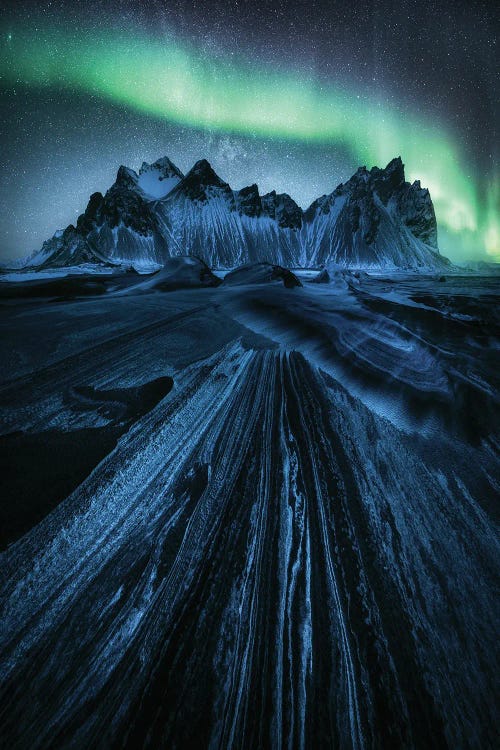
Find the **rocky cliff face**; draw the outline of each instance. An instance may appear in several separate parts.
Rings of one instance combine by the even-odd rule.
[[[438,253],[436,221],[431,197],[418,181],[412,184],[405,181],[404,167],[400,158],[393,159],[384,169],[360,167],[346,184],[339,185],[331,194],[319,197],[305,212],[286,194],[269,193],[261,196],[256,184],[235,191],[220,178],[206,160],[199,160],[185,176],[166,157],[151,164],[144,163],[138,173],[123,166],[119,168],[115,183],[103,197],[99,192],[92,195],[86,210],[79,218],[76,227],[70,226],[47,242],[31,264],[46,266],[75,264],[83,262],[108,262],[162,263],[169,257],[188,254],[197,256],[213,267],[229,267],[248,262],[268,262],[283,265],[318,266],[332,261],[348,266],[383,268],[443,268],[448,262]]]
[[[360,168],[347,183],[339,186],[329,195],[323,196],[314,202],[304,214],[304,245],[308,248],[311,265],[317,265],[332,261],[346,265],[373,267],[382,266],[406,268],[433,266],[438,266],[446,262],[438,253],[436,221],[432,202],[428,191],[421,189],[418,181],[412,185],[405,180],[403,163],[399,157],[390,162],[385,169],[374,168],[369,171],[364,167]]]

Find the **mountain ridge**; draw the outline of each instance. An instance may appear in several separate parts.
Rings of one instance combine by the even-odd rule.
[[[236,191],[218,175],[206,159],[198,160],[185,175],[165,156],[150,164],[144,161],[138,172],[122,165],[113,184],[105,194],[92,193],[86,209],[77,221],[45,242],[41,250],[28,261],[28,265],[43,268],[94,262],[115,265],[123,263],[163,264],[168,258],[179,255],[195,255],[212,267],[227,268],[250,262],[268,262],[286,266],[319,266],[332,261],[347,266],[370,268],[442,269],[451,265],[438,251],[436,218],[429,191],[418,182],[406,182],[402,157],[393,158],[385,168],[362,166],[344,183],[314,201],[304,210],[286,193],[269,192],[261,195],[255,182]]]

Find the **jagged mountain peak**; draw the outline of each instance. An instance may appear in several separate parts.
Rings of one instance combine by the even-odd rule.
[[[298,204],[294,200],[289,194],[285,193],[277,193],[275,189],[261,196],[263,200],[272,201],[277,205],[279,204],[288,205],[292,207],[299,208]]]
[[[345,183],[340,183],[333,192],[339,194],[343,191],[348,190],[361,185],[365,186],[369,186],[375,183],[385,183],[389,185],[394,189],[405,183],[405,178],[404,165],[400,156],[394,158],[383,168],[374,165],[370,170],[364,165],[359,167],[349,180]]]
[[[198,160],[186,176],[197,177],[205,184],[220,186],[223,186],[227,184],[218,176],[209,162],[205,159]]]
[[[121,165],[118,170],[115,182],[115,185],[120,187],[133,188],[137,186],[138,176],[136,172],[128,167]]]
[[[152,171],[160,172],[160,179],[164,179],[175,176],[182,180],[184,175],[176,165],[166,156],[164,156],[152,163],[143,162],[139,171],[139,176]]]
[[[248,195],[253,195],[258,196],[260,197],[258,185],[256,183],[252,183],[252,184],[244,187],[237,191],[237,194],[241,196]]]
[[[269,192],[261,196],[255,182],[234,192],[205,159],[198,160],[184,177],[167,156],[142,166],[138,174],[124,165],[119,168],[116,181],[104,196],[95,192],[77,224],[44,245],[42,256],[46,259],[52,254],[54,262],[60,265],[95,253],[113,263],[124,261],[162,263],[172,256],[188,254],[199,257],[213,267],[230,267],[247,262],[269,262],[280,265],[318,265],[331,261],[347,266],[379,268],[443,268],[447,262],[438,254],[436,222],[430,193],[416,181],[412,184],[405,180],[403,160],[398,156],[383,167],[360,167],[349,180],[317,200],[304,212],[287,193]]]
[[[269,217],[275,219],[278,223],[280,227],[290,229],[298,229],[302,226],[303,214],[302,210],[294,200],[286,193],[278,193],[274,190],[266,194],[261,197],[263,210]]]
[[[388,163],[386,167],[382,169],[374,166],[370,172],[371,182],[375,190],[385,204],[393,193],[405,185],[405,178],[404,165],[400,157],[396,157]]]
[[[330,194],[322,196],[314,201],[305,213],[308,217],[318,209],[326,213],[338,197],[347,196],[360,200],[365,196],[371,201],[376,193],[383,203],[387,204],[390,198],[410,184],[405,181],[404,165],[400,156],[393,158],[384,168],[375,166],[368,170],[366,166],[360,166],[347,182],[339,184]]]
[[[139,171],[138,180],[138,186],[148,198],[156,200],[161,199],[168,195],[183,178],[183,174],[173,162],[166,155],[152,163],[143,162]]]
[[[189,172],[185,175],[173,192],[177,196],[180,192],[192,200],[203,203],[215,194],[226,197],[234,206],[234,199],[233,192],[228,184],[220,178],[206,159],[203,159],[196,162]]]
[[[260,216],[262,213],[262,203],[257,184],[254,183],[244,187],[234,193],[236,205],[241,214],[254,217]]]
[[[371,172],[367,169],[366,165],[365,165],[358,167],[358,168],[356,172],[351,179],[360,178],[364,180],[365,180],[369,179],[370,173]]]
[[[85,212],[78,217],[76,230],[77,229],[82,236],[91,231],[92,225],[95,220],[98,213],[104,202],[104,197],[100,192],[96,192],[91,195]],[[73,226],[69,225],[68,229]]]
[[[373,167],[369,170],[364,166],[359,168],[347,182],[338,186],[333,192],[316,199],[304,213],[304,220],[316,249],[313,259],[319,264],[332,259],[346,265],[351,264],[370,266],[389,265],[408,268],[431,266],[446,263],[437,254],[437,234],[435,214],[429,192],[416,183],[412,185],[405,180],[404,163],[398,155],[383,168]]]
[[[392,174],[397,175],[400,180],[404,181],[404,165],[401,156],[397,156],[392,159],[386,166],[385,168],[381,170],[387,174]]]

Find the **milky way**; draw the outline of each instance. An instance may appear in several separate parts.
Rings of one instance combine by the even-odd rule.
[[[60,95],[74,101],[78,112],[89,102],[90,112],[96,101],[116,109],[134,131],[135,146],[127,161],[133,166],[136,158],[162,156],[163,152],[186,161],[193,152],[193,137],[200,133],[198,157],[209,156],[218,168],[230,151],[230,174],[222,173],[223,179],[236,179],[239,185],[254,181],[289,191],[303,206],[319,192],[330,191],[358,165],[385,165],[395,154],[401,154],[410,180],[419,179],[431,192],[439,222],[441,250],[451,256],[500,256],[498,208],[499,181],[495,169],[479,180],[472,157],[444,118],[386,96],[353,80],[349,85],[333,71],[321,77],[300,65],[267,65],[243,48],[235,55],[233,50],[199,44],[176,31],[161,35],[131,21],[129,16],[117,26],[104,17],[102,23],[65,23],[39,16],[35,20],[14,18],[4,27],[0,61],[0,71],[7,94],[14,89],[16,96],[33,97],[54,110],[56,120],[62,116],[53,100]],[[74,220],[74,213],[85,206],[76,203],[75,194],[103,188],[109,165],[105,157],[101,169],[82,158],[81,151],[92,149],[92,130],[100,125],[88,120],[81,114],[86,126],[82,142],[77,144],[74,132],[68,140],[72,144],[71,164],[68,169],[68,151],[65,147],[53,185],[45,185],[40,196],[36,167],[30,183],[37,182],[36,204],[28,209],[30,224],[47,215],[58,191],[66,195],[52,219]],[[14,216],[7,225],[13,238],[6,243],[11,255],[34,249],[35,237],[24,237],[28,247],[10,246],[22,226],[26,235],[26,213],[22,199],[16,198]],[[172,129],[160,153],[140,153],[141,143],[148,152],[159,137],[137,136],[141,121],[166,124]],[[37,133],[39,148],[50,152],[64,139],[64,129],[56,122],[52,142],[50,125]],[[315,174],[318,162],[328,148],[339,164],[336,175]],[[302,152],[301,177],[290,167],[290,184],[265,184],[274,178],[286,182],[287,170],[276,163],[296,159],[298,149]],[[250,166],[239,155],[255,152],[261,164]],[[98,138],[97,156],[101,157],[105,145]],[[121,132],[121,137],[128,145],[132,135]],[[61,170],[68,176],[61,185]],[[46,169],[49,178],[54,175],[50,166]]]

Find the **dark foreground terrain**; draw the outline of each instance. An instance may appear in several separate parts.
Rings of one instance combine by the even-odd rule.
[[[286,289],[281,282],[166,291],[128,276],[26,285],[3,284],[0,292],[1,360],[1,502],[0,745],[9,749],[56,748],[492,748],[496,746],[498,678],[495,590],[498,581],[498,409],[499,282],[492,279],[340,278],[333,282]]]

